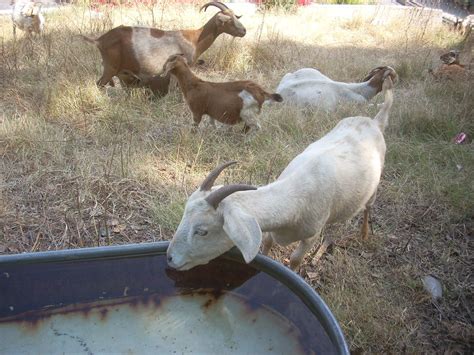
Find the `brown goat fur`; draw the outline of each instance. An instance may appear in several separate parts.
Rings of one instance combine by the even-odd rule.
[[[172,54],[183,53],[190,64],[194,64],[202,53],[208,49],[220,34],[225,33],[238,37],[243,37],[246,33],[244,26],[238,21],[238,17],[225,5],[219,2],[211,2],[204,5],[201,10],[211,6],[219,7],[220,11],[211,18],[202,28],[194,30],[188,30],[166,31],[154,28],[142,27],[119,26],[109,31],[96,39],[82,36],[87,41],[95,44],[101,53],[103,65],[103,73],[96,85],[103,87],[110,82],[114,76],[118,76],[123,86],[135,87],[142,86],[153,87],[148,84],[160,80],[153,77],[159,74],[167,58]],[[162,87],[163,81],[159,86],[161,92],[167,92],[168,88]]]
[[[435,79],[450,80],[457,80],[468,77],[468,73],[469,74],[464,65],[458,64],[442,64],[435,70],[430,70],[430,74],[432,74]]]
[[[379,67],[372,69],[366,77],[361,81],[369,81],[369,85],[376,89],[376,93],[382,92],[382,87],[383,83],[387,76],[389,76],[394,84],[398,81],[398,75],[392,67],[388,66],[379,66]]]
[[[202,80],[193,74],[188,65],[185,57],[181,55],[173,55],[168,59],[163,68],[164,76],[170,73],[176,77],[185,99],[193,115],[194,125],[198,126],[202,119],[202,116],[206,114],[212,119],[226,124],[233,125],[243,121],[245,122],[246,128],[259,128],[258,122],[256,121],[255,117],[260,111],[265,100],[271,100],[281,102],[283,98],[278,94],[270,94],[257,84],[251,81],[241,81],[214,83]]]
[[[429,73],[432,74],[435,79],[444,80],[457,80],[469,77],[469,72],[464,65],[460,64],[459,57],[459,51],[452,50],[447,53],[442,54],[439,59],[444,63],[434,70],[429,69]]]

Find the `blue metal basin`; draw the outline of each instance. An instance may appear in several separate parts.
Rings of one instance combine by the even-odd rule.
[[[237,251],[233,250],[207,264],[185,271],[177,271],[168,267],[166,261],[167,242],[0,256],[0,354],[122,353],[127,354],[189,354],[349,354],[341,329],[325,304],[313,289],[297,275],[277,262],[260,255],[250,264],[245,264]]]

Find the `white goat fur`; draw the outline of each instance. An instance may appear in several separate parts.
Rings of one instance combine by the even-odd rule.
[[[310,249],[318,239],[322,229],[326,224],[346,221],[364,209],[364,224],[367,223],[368,210],[374,201],[384,162],[386,147],[383,135],[384,129],[388,122],[388,113],[393,101],[391,89],[393,85],[390,76],[384,81],[385,102],[381,110],[373,120],[367,117],[348,117],[339,122],[335,128],[292,160],[275,182],[251,191],[238,191],[225,198],[214,208],[206,199],[212,192],[198,189],[188,199],[182,219],[168,249],[168,264],[180,270],[186,270],[200,264],[204,264],[228,250],[235,245],[240,249],[246,262],[250,262],[257,255],[262,239],[262,232],[269,232],[264,239],[264,249],[268,250],[274,241],[283,246],[300,240],[300,244],[291,257],[290,267],[294,269],[301,263],[304,253]]]
[[[331,111],[335,110],[338,104],[350,102],[357,103],[366,103],[378,93],[381,91],[381,82],[376,78],[371,78],[361,83],[348,83],[335,81],[326,76],[316,69],[308,68],[304,68],[295,72],[286,74],[282,79],[276,90],[283,98],[284,102],[290,104],[305,108],[320,108],[326,111]],[[395,79],[395,71],[390,67],[378,67],[381,69],[394,72],[393,82]]]
[[[18,0],[11,4],[15,5],[14,6],[12,14],[12,19],[15,33],[16,26],[29,34],[34,33],[40,34],[43,30],[45,21],[43,16],[40,11],[41,3],[28,0]]]

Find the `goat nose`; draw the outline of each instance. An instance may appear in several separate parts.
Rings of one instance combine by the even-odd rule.
[[[168,263],[172,262],[172,256],[167,256],[167,259]]]

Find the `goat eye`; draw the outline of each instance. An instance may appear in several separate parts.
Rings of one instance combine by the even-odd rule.
[[[208,234],[208,231],[200,229],[197,229],[194,234],[201,236],[204,236]]]

